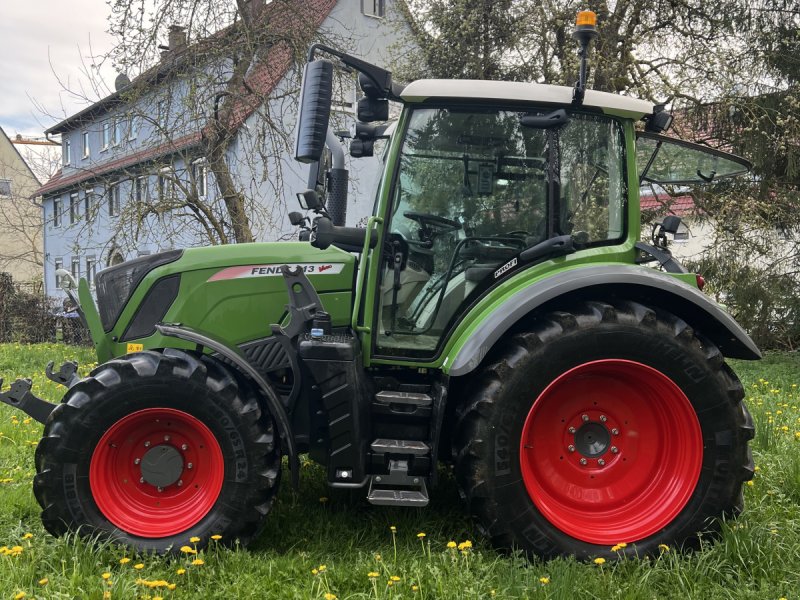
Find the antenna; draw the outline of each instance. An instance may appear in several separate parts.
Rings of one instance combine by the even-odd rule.
[[[587,72],[588,69],[587,62],[589,51],[589,46],[592,40],[598,33],[596,28],[597,18],[596,14],[592,11],[580,11],[577,16],[576,21],[576,29],[571,36],[579,42],[580,71],[579,78],[573,93],[573,104],[579,106],[583,103],[586,88]]]

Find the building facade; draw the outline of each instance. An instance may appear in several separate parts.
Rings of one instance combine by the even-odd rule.
[[[132,81],[118,77],[116,92],[48,129],[48,135],[61,135],[63,163],[61,171],[40,188],[44,213],[44,274],[46,294],[58,297],[61,293],[55,272],[62,268],[93,283],[96,271],[135,257],[169,249],[235,241],[230,212],[219,189],[227,189],[216,180],[208,154],[211,116],[225,115],[224,180],[243,195],[254,239],[261,241],[288,239],[296,233],[285,216],[297,207],[295,195],[307,187],[308,168],[292,160],[292,139],[299,93],[299,73],[285,42],[253,49],[258,55],[244,76],[246,94],[231,100],[226,94],[226,83],[235,76],[236,67],[225,54],[214,51],[227,34],[224,30],[213,39],[188,44],[182,28],[173,26],[161,62]],[[378,65],[389,67],[391,49],[405,35],[391,0],[275,0],[267,4],[251,0],[271,27],[303,37],[303,28],[309,29],[308,43],[314,39],[362,57]],[[378,159],[349,160],[352,195],[347,224],[355,224],[371,212],[373,183],[378,174]],[[356,88],[354,76],[342,73],[337,76],[337,125],[345,127],[354,115]]]

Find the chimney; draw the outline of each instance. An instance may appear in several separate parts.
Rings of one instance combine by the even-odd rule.
[[[174,52],[182,50],[187,44],[187,38],[185,30],[185,27],[178,25],[172,25],[169,27],[168,42],[168,48],[170,52]]]

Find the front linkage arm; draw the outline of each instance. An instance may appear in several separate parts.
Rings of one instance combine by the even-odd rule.
[[[31,392],[32,382],[28,377],[24,379],[18,379],[12,383],[8,391],[0,393],[0,401],[21,410],[40,423],[44,424],[51,413],[55,409],[57,405],[46,401],[37,397]],[[0,377],[0,390],[4,381]]]

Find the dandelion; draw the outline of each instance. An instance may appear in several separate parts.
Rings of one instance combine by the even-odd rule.
[[[539,578],[539,582],[543,585],[546,585],[550,583],[550,578],[545,576]]]
[[[218,534],[214,534],[209,538],[215,541],[218,541],[222,539],[222,536]]]
[[[329,592],[324,594],[324,599],[327,600],[337,600],[337,596],[334,594]]]
[[[199,566],[204,564],[204,560],[199,558],[195,558],[192,562],[191,564],[195,566]]]
[[[417,534],[417,537],[421,539],[426,537],[426,534],[423,532],[421,532]]]
[[[32,538],[35,536],[31,533],[25,533],[22,537],[23,540],[27,540]]]
[[[107,580],[111,577],[111,573],[109,572],[105,572],[101,575],[102,579]]]
[[[447,548],[453,549],[457,548],[457,545],[455,541],[449,541],[447,544]]]
[[[49,582],[49,578],[45,577],[41,579],[38,582],[39,585],[44,586],[48,584]]]
[[[326,565],[322,564],[321,566],[320,564],[318,568],[319,572],[323,572],[326,571]]]
[[[198,536],[194,536],[189,539],[189,541],[192,543],[197,543],[201,541],[201,538],[197,537]]]
[[[670,547],[668,545],[664,544],[659,544],[658,547],[661,552],[668,552],[670,551]]]
[[[420,588],[416,585],[412,585],[411,587],[412,591],[417,592],[419,589]]]
[[[186,569],[182,568],[178,568],[176,571],[177,576],[178,575],[182,575],[186,573]]]
[[[752,480],[750,480],[746,482],[748,486],[754,486],[755,484],[756,483]]]
[[[187,554],[196,554],[197,552],[195,549],[189,546],[185,545],[180,548],[180,551]]]
[[[131,561],[131,559],[127,557],[124,557],[119,560],[120,565],[121,564],[126,564]]]
[[[382,560],[381,555],[379,554],[375,554],[374,557],[377,562],[381,562]]]
[[[393,526],[393,525],[389,527],[392,534],[396,534],[397,530],[395,526]]]
[[[176,589],[177,585],[174,583],[168,583],[166,587],[171,591],[173,591]]]
[[[103,600],[110,600],[111,598],[111,592],[107,590],[108,591],[104,591],[103,596],[102,595]]]
[[[23,591],[21,591],[14,596],[15,600],[20,600],[26,597],[26,593]]]
[[[133,564],[133,568],[137,570],[140,570],[144,568],[144,564],[142,563],[138,563],[134,565]]]
[[[379,577],[379,573],[374,571],[372,571],[367,574],[368,578],[373,579]]]
[[[606,560],[604,558],[600,557],[594,559],[594,564],[601,565],[605,564]]]
[[[610,550],[613,552],[617,552],[622,549],[620,545],[617,544],[617,545],[612,546]]]
[[[398,582],[402,580],[401,579],[399,576],[394,575],[390,577],[390,580],[394,582]]]
[[[458,544],[457,548],[462,551],[462,552],[472,548],[472,543],[469,539],[465,541]]]
[[[322,504],[324,504],[328,502],[330,498],[323,496],[319,498],[319,502]]]
[[[318,574],[318,570],[315,568],[314,567],[311,571],[312,575],[316,576]]]

